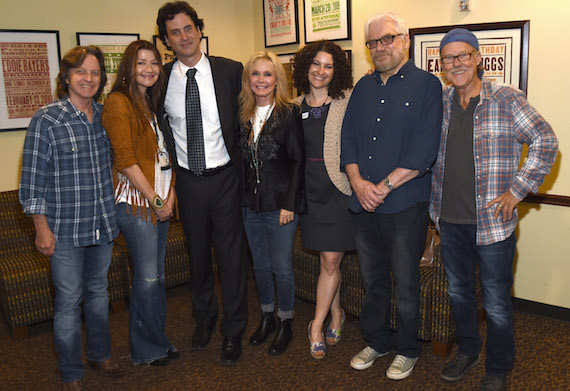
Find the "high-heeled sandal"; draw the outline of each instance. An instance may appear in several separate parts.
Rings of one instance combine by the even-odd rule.
[[[340,329],[334,329],[330,328],[330,324],[329,323],[329,327],[326,332],[326,336],[325,340],[328,345],[335,345],[341,341],[341,334],[345,324],[346,320],[346,316],[345,311],[341,308],[342,318],[341,325]]]
[[[324,358],[326,354],[326,346],[324,342],[311,342],[311,328],[313,321],[310,321],[309,325],[308,326],[308,335],[310,346],[310,353],[313,358],[319,360]],[[321,331],[321,337],[322,335],[324,341],[324,335]]]

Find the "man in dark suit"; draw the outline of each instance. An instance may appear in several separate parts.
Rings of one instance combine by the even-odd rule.
[[[214,290],[211,251],[212,239],[219,262],[219,272],[223,295],[223,315],[221,330],[224,337],[221,358],[222,365],[233,365],[241,354],[241,337],[246,326],[247,318],[246,267],[243,258],[243,229],[240,204],[239,154],[237,149],[238,133],[238,95],[241,89],[241,77],[243,68],[240,63],[220,57],[210,57],[201,52],[200,45],[204,24],[192,7],[186,2],[174,2],[163,5],[159,11],[157,21],[160,36],[166,46],[171,48],[178,58],[164,67],[168,82],[164,97],[161,124],[177,176],[176,185],[180,216],[188,243],[190,262],[193,315],[197,324],[192,340],[192,350],[202,350],[208,345],[218,314],[217,300]]]

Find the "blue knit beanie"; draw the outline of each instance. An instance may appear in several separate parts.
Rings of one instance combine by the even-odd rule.
[[[443,47],[449,43],[456,42],[465,42],[473,47],[477,50],[479,50],[479,44],[477,38],[473,33],[466,29],[462,28],[456,28],[449,31],[442,39],[439,47],[441,52]]]
[[[477,37],[473,33],[466,29],[462,28],[456,28],[449,31],[443,38],[440,43],[440,53],[445,45],[454,42],[464,42],[470,45],[477,50],[479,50],[479,45]],[[484,73],[484,70],[480,68],[477,72],[478,76],[481,80]]]

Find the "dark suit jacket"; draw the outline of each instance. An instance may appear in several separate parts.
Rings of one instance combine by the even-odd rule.
[[[238,168],[241,160],[238,148],[238,135],[239,131],[238,114],[238,96],[241,90],[241,80],[243,67],[241,63],[226,58],[211,56],[207,56],[210,62],[215,90],[219,116],[224,141],[232,162]],[[168,150],[175,170],[179,169],[172,130],[169,124],[168,117],[164,108],[165,91],[162,98],[160,110],[161,114],[161,129],[163,130]],[[175,60],[167,64],[163,68],[168,82]]]

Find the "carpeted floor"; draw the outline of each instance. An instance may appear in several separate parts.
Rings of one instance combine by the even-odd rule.
[[[364,371],[356,371],[349,367],[350,358],[365,346],[360,334],[358,320],[348,321],[340,344],[329,348],[325,360],[316,361],[309,356],[306,329],[314,309],[314,304],[298,300],[296,304],[296,317],[294,321],[294,339],[290,347],[281,357],[270,357],[266,351],[269,343],[255,349],[247,343],[260,318],[254,284],[249,280],[250,319],[244,339],[242,357],[235,366],[227,368],[218,364],[221,342],[220,331],[216,331],[209,346],[203,352],[194,352],[189,349],[191,335],[194,330],[188,285],[168,290],[167,331],[173,343],[181,352],[181,358],[166,367],[133,366],[129,359],[128,336],[128,310],[110,314],[113,342],[113,353],[128,369],[127,375],[121,379],[107,378],[87,368],[84,380],[85,390],[225,390],[374,390],[378,389],[403,390],[477,390],[484,373],[484,363],[467,373],[462,381],[452,384],[444,383],[438,375],[446,360],[432,355],[430,343],[422,343],[423,352],[411,376],[403,381],[393,381],[386,378],[385,372],[395,353],[378,359],[372,367]],[[516,365],[509,378],[509,390],[570,390],[570,324],[517,312],[515,319],[516,347]],[[56,367],[56,358],[52,342],[51,321],[32,327],[29,338],[19,341],[12,340],[5,322],[0,321],[0,390],[12,391],[33,390],[57,390],[61,386]]]

